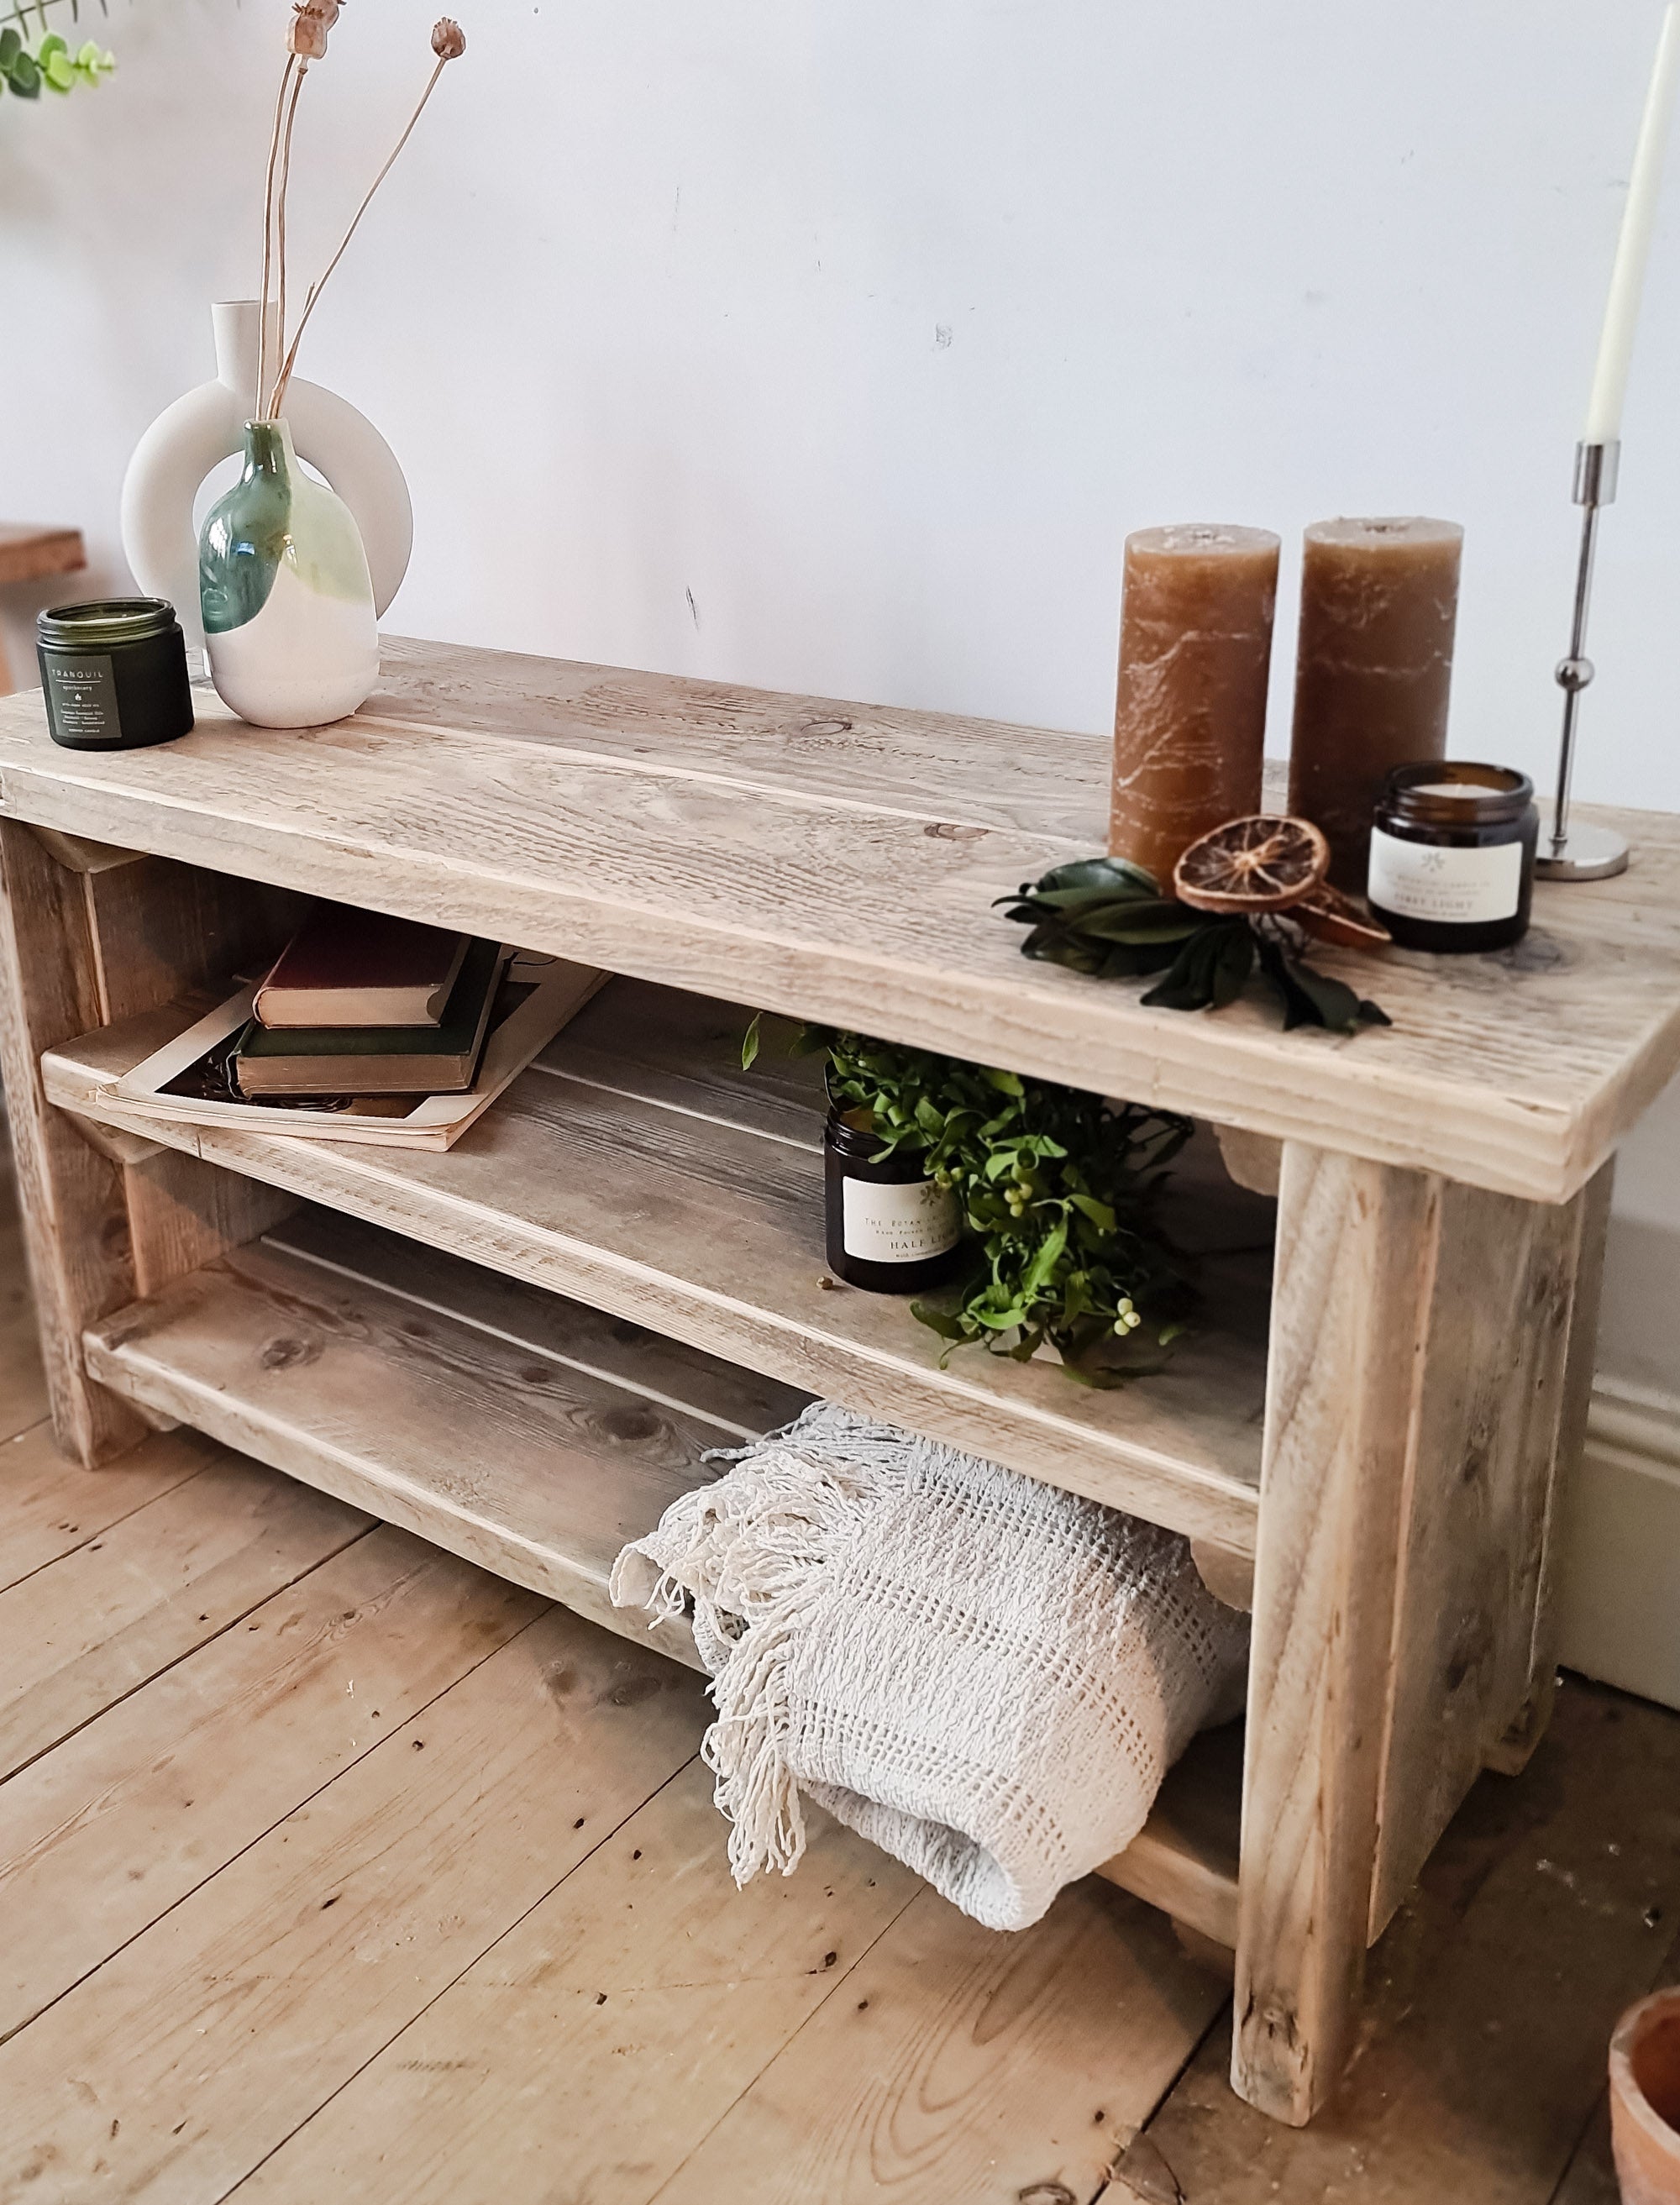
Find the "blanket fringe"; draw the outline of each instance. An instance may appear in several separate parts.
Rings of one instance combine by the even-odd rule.
[[[792,1654],[822,1597],[827,1564],[857,1528],[887,1470],[902,1476],[909,1448],[903,1441],[859,1447],[855,1418],[827,1403],[816,1404],[784,1432],[742,1450],[718,1451],[715,1459],[741,1460],[744,1467],[683,1496],[668,1509],[656,1536],[620,1554],[610,1585],[615,1604],[644,1599],[659,1620],[681,1610],[685,1586],[694,1592],[696,1643],[711,1668],[717,1717],[703,1743],[702,1756],[716,1777],[715,1803],[731,1824],[727,1857],[738,1886],[768,1869],[791,1875],[804,1855],[806,1834],[798,1792],[785,1754],[790,1727],[787,1677]],[[633,1587],[626,1567],[633,1555],[662,1572],[650,1597]]]

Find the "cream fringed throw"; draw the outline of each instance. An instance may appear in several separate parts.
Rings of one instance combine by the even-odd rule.
[[[738,1884],[769,1868],[791,1874],[804,1848],[802,1791],[990,1928],[1020,1929],[1041,1917],[1060,1887],[1124,1848],[1142,1828],[1163,1774],[1199,1727],[1239,1710],[1248,1621],[1206,1591],[1182,1537],[894,1428],[819,1402],[792,1426],[744,1451],[727,1475],[674,1502],[654,1532],[621,1552],[612,1578],[614,1602],[650,1608],[656,1626],[693,1601],[695,1637],[718,1710],[703,1749],[730,1830],[729,1858]]]

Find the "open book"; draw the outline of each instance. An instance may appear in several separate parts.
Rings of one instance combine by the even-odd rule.
[[[514,953],[502,978],[475,1080],[468,1091],[426,1097],[390,1096],[246,1100],[234,1085],[233,1053],[252,1016],[252,990],[242,990],[136,1067],[105,1091],[129,1115],[270,1134],[306,1136],[410,1149],[447,1150],[611,977],[598,969],[527,953]]]

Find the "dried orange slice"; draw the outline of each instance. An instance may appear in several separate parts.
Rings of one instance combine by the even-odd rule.
[[[1290,917],[1314,937],[1332,944],[1371,952],[1392,945],[1392,936],[1361,906],[1327,882],[1321,882],[1290,908]]]
[[[1178,899],[1195,908],[1220,912],[1255,913],[1286,909],[1304,899],[1326,877],[1331,853],[1321,830],[1305,819],[1258,814],[1232,820],[1189,846],[1175,865],[1172,886]]]

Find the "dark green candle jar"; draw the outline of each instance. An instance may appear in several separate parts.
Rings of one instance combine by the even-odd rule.
[[[50,734],[56,742],[75,750],[107,750],[150,746],[190,732],[194,720],[183,636],[172,605],[159,598],[138,597],[92,601],[45,610],[37,616],[38,647]]]

